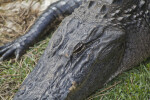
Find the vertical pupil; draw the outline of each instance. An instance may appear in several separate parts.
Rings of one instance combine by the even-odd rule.
[[[83,48],[84,47],[81,43],[76,49],[75,47],[74,53],[76,53],[80,52]]]

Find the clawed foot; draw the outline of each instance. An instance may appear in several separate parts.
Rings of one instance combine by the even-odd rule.
[[[8,59],[13,56],[15,55],[15,56],[17,60],[24,54],[26,47],[23,43],[17,41],[13,41],[15,42],[8,43],[3,46],[0,46],[0,61],[2,61]]]

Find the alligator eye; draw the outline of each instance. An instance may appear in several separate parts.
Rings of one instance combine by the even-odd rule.
[[[80,53],[85,47],[85,45],[83,44],[78,44],[74,49],[73,53]]]

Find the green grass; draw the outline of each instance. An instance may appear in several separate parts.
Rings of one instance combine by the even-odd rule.
[[[139,66],[129,71],[123,73],[107,84],[104,88],[99,90],[94,94],[90,96],[87,100],[89,99],[90,100],[149,100],[150,98],[150,62],[146,64],[144,64],[144,63]],[[14,59],[8,60],[10,61],[5,61],[2,63],[0,63],[0,100],[11,100],[14,95],[17,91],[20,85],[27,76],[32,70],[41,55],[46,47],[48,43],[50,36],[47,37],[47,38],[42,41],[38,43],[27,52],[19,61],[15,61]]]
[[[94,98],[92,100],[123,100],[149,100],[150,98],[150,64],[141,64],[140,66],[129,71],[123,73],[117,77],[111,82],[107,84],[104,88],[98,91],[92,96],[90,96]],[[100,92],[103,91],[105,92]],[[119,84],[116,84],[117,83]]]

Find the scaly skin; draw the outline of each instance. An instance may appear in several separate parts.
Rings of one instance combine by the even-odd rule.
[[[5,45],[0,47],[0,61],[2,61],[12,56],[10,55],[15,55],[17,60],[18,59],[25,53],[25,52],[29,47],[39,40],[39,38],[40,38],[49,31],[50,26],[57,18],[61,16],[65,16],[71,14],[74,10],[74,9],[79,7],[82,3],[83,2],[88,0],[60,0],[50,5],[47,9],[37,20],[31,28],[26,34],[22,36],[10,43],[5,44]]]
[[[23,83],[20,89],[14,98],[14,100],[77,100],[83,100],[92,93],[96,90],[101,87],[121,72],[131,68],[137,65],[142,61],[150,56],[150,44],[149,9],[150,1],[148,0],[89,0],[89,1],[80,6],[73,14],[63,20],[63,21],[52,37],[47,48],[33,71],[30,74]]]

